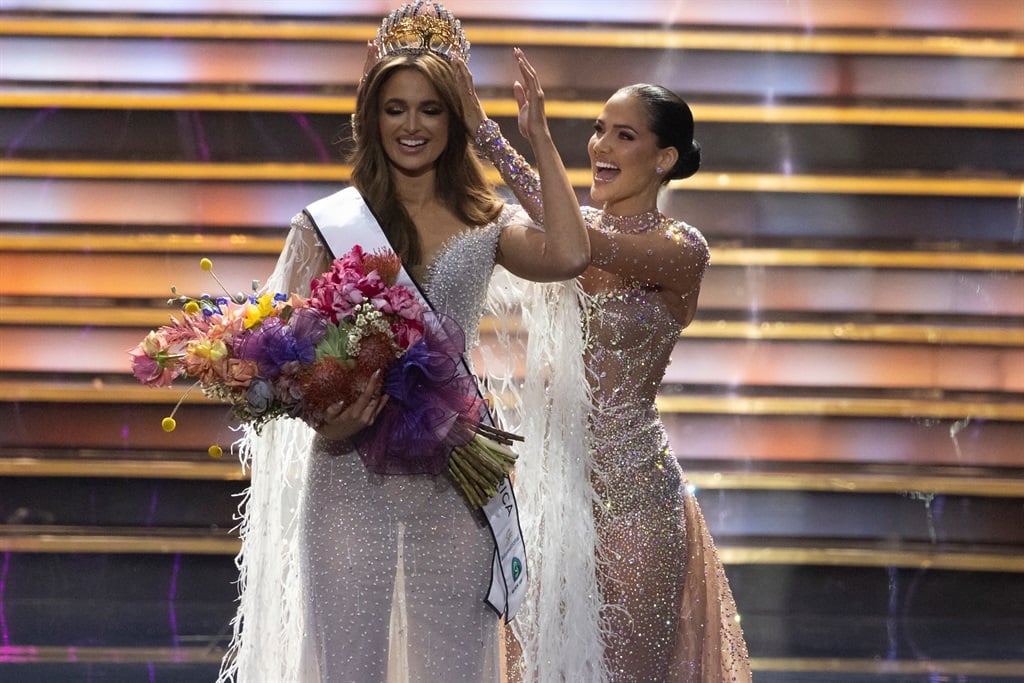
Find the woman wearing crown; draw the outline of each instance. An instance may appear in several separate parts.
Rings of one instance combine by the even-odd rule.
[[[493,521],[469,504],[448,477],[425,474],[379,474],[367,469],[349,441],[372,425],[386,401],[376,376],[354,402],[332,405],[315,432],[296,420],[278,420],[247,439],[245,455],[252,468],[252,480],[243,509],[239,613],[220,680],[350,682],[404,681],[497,682],[500,678],[500,612],[511,616],[515,588],[498,559]],[[466,62],[469,45],[457,21],[436,3],[416,2],[389,14],[372,45],[373,61],[359,90],[355,115],[352,188],[312,204],[295,217],[268,290],[308,292],[310,280],[327,269],[331,258],[368,239],[380,239],[396,251],[428,306],[458,322],[469,340],[475,339],[492,270],[496,264],[532,281],[567,280],[581,273],[589,259],[589,244],[575,196],[548,131],[537,76],[521,52],[515,52],[523,83],[517,87],[521,126],[536,156],[540,182],[549,204],[545,232],[535,228],[524,212],[501,202],[491,189],[474,154],[451,59]]]

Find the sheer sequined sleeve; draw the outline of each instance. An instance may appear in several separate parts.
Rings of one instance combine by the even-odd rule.
[[[264,290],[285,293],[298,293],[304,296],[308,296],[311,280],[330,268],[331,254],[319,237],[308,217],[303,213],[299,213],[291,220],[291,227],[273,273],[265,284]]]
[[[510,188],[521,205],[537,225],[544,225],[543,200],[539,175],[508,141],[502,135],[498,124],[490,119],[483,119],[474,136],[474,147],[489,160],[498,171],[506,185]]]
[[[631,283],[646,287],[670,290],[684,296],[699,288],[709,260],[709,249],[706,240],[698,230],[684,222],[663,218],[660,224],[647,231],[635,234],[626,234],[601,228],[601,212],[586,206],[584,213],[589,228],[592,254],[592,265],[602,270],[619,275]]]

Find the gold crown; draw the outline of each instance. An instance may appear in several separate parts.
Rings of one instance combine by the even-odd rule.
[[[379,58],[399,53],[432,51],[450,60],[457,56],[468,63],[470,46],[459,21],[439,3],[419,0],[406,4],[393,11],[383,19],[374,42],[377,47]]]

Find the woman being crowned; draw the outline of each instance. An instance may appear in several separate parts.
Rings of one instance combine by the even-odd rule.
[[[447,474],[368,465],[358,445],[373,442],[383,415],[397,404],[386,377],[377,373],[351,399],[329,405],[313,428],[296,419],[277,419],[244,438],[242,460],[251,470],[251,483],[242,506],[239,609],[219,680],[348,682],[497,682],[499,678],[499,615],[512,616],[517,584],[525,580],[526,558],[512,551],[508,568],[496,547],[495,514],[470,502]],[[437,3],[415,2],[389,14],[370,46],[372,63],[361,84],[353,120],[352,187],[311,204],[295,218],[267,290],[310,295],[310,283],[356,246],[366,253],[385,246],[401,257],[402,277],[434,314],[456,322],[470,344],[476,339],[491,273],[496,264],[527,280],[547,282],[575,278],[589,262],[589,244],[576,198],[548,131],[541,88],[530,64],[518,50],[520,129],[533,148],[547,209],[545,231],[539,230],[518,207],[506,206],[491,189],[473,152],[453,63],[461,68],[469,58],[469,45],[458,21]],[[500,536],[515,536],[519,525],[509,522]],[[405,456],[415,456],[418,443],[410,443]]]

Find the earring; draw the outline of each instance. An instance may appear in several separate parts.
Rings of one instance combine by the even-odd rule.
[[[656,172],[659,176],[663,174],[663,169],[659,166],[660,167],[656,167]]]

